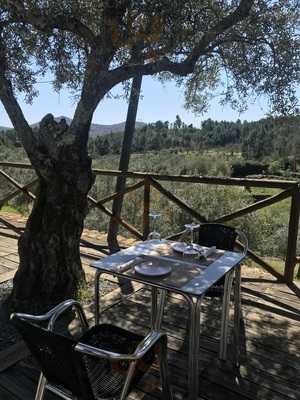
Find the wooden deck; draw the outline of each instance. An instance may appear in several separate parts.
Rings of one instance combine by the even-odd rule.
[[[218,338],[220,331],[220,315],[219,300],[205,300],[203,307],[203,318],[199,357],[200,361],[199,390],[199,399],[213,400],[226,399],[239,400],[250,399],[272,400],[299,399],[300,387],[300,298],[285,285],[278,283],[271,275],[243,268],[243,313],[241,343],[242,347],[241,365],[239,369],[234,368],[229,360],[227,363],[217,361]],[[165,311],[163,328],[167,331],[169,339],[169,365],[176,399],[186,399],[187,354],[187,339],[186,330],[188,314],[186,305],[180,296],[171,296]],[[144,287],[137,286],[135,292],[129,297],[123,298],[118,288],[104,296],[105,309],[103,319],[140,333],[146,333],[149,328],[150,306],[150,292]],[[26,358],[0,373],[0,400],[29,400],[34,398],[38,372]],[[0,236],[0,275],[11,274],[17,261],[16,239],[8,235]],[[138,389],[129,398],[136,400],[142,399],[151,400],[160,398],[158,371],[154,367],[145,377]],[[49,394],[45,398],[51,400],[58,398]]]

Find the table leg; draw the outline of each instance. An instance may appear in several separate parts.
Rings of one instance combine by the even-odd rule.
[[[151,324],[151,328],[154,329],[155,329],[156,322],[157,318],[157,306],[158,292],[158,288],[154,287],[151,287]]]
[[[227,357],[227,352],[228,330],[229,310],[230,304],[231,290],[232,288],[233,274],[234,271],[230,271],[230,272],[226,274],[225,278],[223,298],[222,305],[221,330],[220,345],[219,355],[219,359],[225,361]]]
[[[155,328],[156,330],[160,330],[163,317],[163,315],[165,304],[167,291],[165,290],[160,289],[159,292],[159,298],[157,310],[157,315],[156,319]]]
[[[167,291],[154,287],[151,288],[152,293],[152,297],[151,300],[152,304],[151,309],[151,328],[155,330],[159,330],[161,327],[165,303],[166,295]]]
[[[101,272],[97,270],[96,271],[94,284],[95,296],[95,323],[96,325],[99,324],[100,306],[100,297],[99,293],[100,285],[100,280]]]
[[[188,400],[196,400],[198,396],[199,382],[199,370],[198,366],[199,352],[200,326],[200,313],[201,307],[202,297],[196,299],[196,302],[192,297],[184,296],[188,302],[190,306],[190,323],[189,344],[188,367]]]
[[[234,295],[234,330],[235,350],[236,354],[235,355],[235,359],[237,365],[239,363],[240,351],[240,328],[241,306],[241,265],[238,265],[235,270],[235,274]]]

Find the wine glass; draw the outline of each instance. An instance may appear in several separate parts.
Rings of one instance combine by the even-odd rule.
[[[183,257],[199,258],[199,253],[195,245],[194,244],[194,230],[198,228],[199,228],[199,224],[191,223],[189,224],[185,224],[185,230],[188,242],[184,249],[183,253]]]
[[[149,216],[152,220],[151,226],[152,224],[152,230],[149,234],[147,238],[148,240],[152,240],[156,239],[157,240],[161,240],[161,236],[159,232],[157,230],[157,220],[161,217],[161,213],[160,213],[156,211],[151,211],[149,214]]]

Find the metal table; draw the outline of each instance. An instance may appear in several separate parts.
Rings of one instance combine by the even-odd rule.
[[[190,400],[196,400],[198,391],[198,362],[200,327],[200,314],[201,302],[205,292],[225,275],[221,328],[221,341],[220,356],[226,352],[226,346],[223,339],[227,337],[227,325],[226,320],[229,308],[230,295],[234,271],[238,276],[237,282],[240,282],[240,264],[245,255],[241,253],[218,250],[208,266],[199,261],[173,260],[177,256],[173,253],[168,240],[153,240],[143,242],[113,254],[91,264],[96,269],[95,284],[95,301],[96,305],[95,322],[99,323],[100,306],[99,301],[99,282],[101,274],[109,274],[145,284],[150,286],[152,290],[152,304],[151,321],[153,329],[160,329],[166,293],[171,292],[177,293],[183,296],[190,306],[190,328],[188,366],[189,370],[188,381]],[[143,255],[157,256],[163,262],[168,262],[172,267],[171,277],[173,272],[182,278],[177,281],[167,277],[155,278],[134,273],[134,266],[136,262],[136,257]],[[240,295],[240,286],[238,283],[235,287],[235,297]],[[170,251],[157,251],[163,247]]]

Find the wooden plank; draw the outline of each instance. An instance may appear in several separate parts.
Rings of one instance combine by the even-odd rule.
[[[27,192],[38,180],[39,179],[34,179],[34,180],[27,184],[21,187],[23,188],[21,189],[18,188],[18,189],[6,195],[4,198],[0,199],[0,205],[2,205],[6,203],[8,201],[15,197],[22,192],[26,191]]]
[[[263,296],[267,296],[269,301],[272,302],[273,300],[276,302],[281,302],[281,305],[284,309],[286,305],[289,307],[293,307],[297,310],[296,312],[300,311],[300,300],[297,295],[296,295],[292,293],[283,293],[279,290],[273,287],[260,285],[247,284],[247,285],[243,284],[244,292],[246,293],[250,291],[250,290],[254,290],[255,296],[260,296],[261,299],[260,292]]]
[[[14,276],[16,272],[16,270],[11,270],[5,273],[2,273],[0,276],[0,283],[3,283],[9,280],[13,279]]]
[[[16,398],[14,394],[9,391],[6,387],[1,386],[1,381],[0,383],[0,399],[3,400],[16,400]],[[24,399],[25,398],[21,399],[24,400]]]
[[[265,346],[272,349],[272,353],[285,350],[288,342],[290,350],[294,349],[299,351],[300,333],[299,329],[291,327],[286,331],[286,324],[282,324],[275,318],[270,321],[268,315],[263,319],[259,318],[254,319],[255,312],[252,310],[248,317],[244,318],[244,324],[248,335],[247,340],[259,337],[262,339],[265,337],[269,339]],[[186,329],[188,318],[188,311],[184,302],[177,299],[169,299],[166,306],[164,317],[165,328],[178,338],[182,339]],[[219,334],[220,326],[217,325],[220,318],[220,304],[217,304],[218,308],[214,308],[209,304],[211,300],[209,298],[202,308],[203,324],[202,334],[211,337],[212,333],[214,336]],[[124,305],[124,309],[128,311],[129,315],[131,309],[134,315],[138,314],[140,308],[140,314],[143,314],[142,320],[145,325],[149,323],[148,319],[149,315],[150,297],[145,297],[144,291],[140,291],[128,299],[129,303]],[[282,337],[286,340],[282,343]],[[175,328],[177,333],[172,332]],[[295,372],[290,375],[294,376]],[[177,319],[180,315],[180,320]],[[148,304],[148,310],[146,306]],[[270,349],[265,351],[270,351]]]
[[[3,257],[1,257],[0,260],[0,265],[1,265],[8,268],[12,269],[16,269],[18,266],[18,262],[9,260],[7,258]]]
[[[218,218],[211,222],[218,223],[223,223],[240,217],[259,210],[260,209],[264,208],[277,203],[286,199],[291,196],[294,190],[295,189],[289,189],[272,196],[271,196],[266,199],[259,201],[235,211],[229,214],[224,215]]]
[[[5,273],[10,271],[10,269],[6,267],[1,265],[1,258],[0,261],[0,277],[2,273]]]
[[[270,179],[272,180],[260,179],[234,178],[225,178],[210,176],[201,176],[179,175],[165,175],[146,172],[123,172],[116,170],[107,170],[93,169],[93,171],[96,175],[113,176],[117,176],[124,175],[128,177],[137,178],[143,178],[150,175],[153,179],[165,181],[180,182],[199,183],[203,183],[217,185],[228,185],[232,186],[253,187],[280,188],[287,189],[297,186],[297,182],[288,180],[278,180]]]
[[[152,186],[156,188],[159,192],[166,196],[166,197],[177,205],[186,212],[196,219],[201,222],[205,222],[207,221],[206,217],[205,217],[201,215],[186,204],[180,199],[162,186],[162,185],[151,178],[149,178],[150,181]]]
[[[0,387],[7,387],[9,391],[14,397],[15,400],[33,400],[35,396],[39,374],[38,370],[19,364],[12,367],[8,370],[0,374]],[[59,400],[60,398],[52,394],[48,391],[46,391],[45,400]]]
[[[19,235],[22,230],[22,229],[17,227],[4,219],[5,218],[0,217],[0,222]]]
[[[127,194],[143,186],[145,182],[141,181],[139,182],[134,184],[130,186],[127,186],[124,191],[118,192],[113,193],[113,194],[101,199],[97,201],[97,204],[102,204],[102,205],[117,198],[122,197],[126,194]]]
[[[20,184],[14,179],[8,175],[8,174],[1,170],[0,171],[0,175],[1,175],[9,181],[10,183],[16,187],[25,194],[32,200],[35,200],[35,195],[30,192],[27,187]]]
[[[243,320],[244,327],[247,331],[249,341],[258,336],[262,338],[268,337],[268,347],[272,347],[272,351],[276,351],[276,352],[284,350],[284,345],[289,344],[291,349],[300,350],[299,344],[300,338],[299,333],[299,328],[292,326],[287,328],[277,323],[275,318],[270,322],[267,316],[265,319],[259,318],[254,318],[255,312],[250,313]],[[181,339],[185,332],[188,321],[188,308],[180,306],[171,306],[167,305],[164,319],[165,327],[170,331],[177,329],[176,337]],[[220,335],[220,323],[219,323],[221,311],[220,306],[216,309],[208,306],[207,308],[202,307],[202,318],[203,322],[201,334],[212,340]],[[176,323],[176,316],[180,315],[181,323]],[[285,337],[285,344],[280,343],[281,337]],[[138,312],[136,308],[132,304],[132,309]],[[141,302],[138,307],[143,307]],[[130,306],[128,306],[128,311],[129,313]],[[135,298],[134,300],[135,304],[137,301]]]
[[[300,202],[300,189],[295,190],[292,196],[289,222],[288,237],[287,249],[284,276],[286,282],[293,282],[294,278],[294,271],[296,263],[297,240],[298,234],[299,224]]]
[[[117,315],[113,314],[111,315],[109,319],[112,318],[114,322],[116,317],[123,327],[123,321],[127,320],[126,321],[127,327],[132,329],[133,325],[127,324],[129,323],[128,318],[126,315],[127,314],[123,315],[118,312],[120,311],[115,309],[111,311],[118,314]],[[262,398],[271,399],[278,399],[282,396],[278,396],[276,392],[268,390],[269,389],[263,388],[260,390],[264,393],[259,398],[264,399]],[[236,389],[237,393],[237,394],[241,395],[240,389],[244,391],[245,387],[239,388],[240,387],[235,388],[230,386],[228,380],[227,383],[226,382],[221,384],[221,386],[225,385],[226,386],[227,385],[227,387],[223,387],[223,391],[225,389],[229,390],[229,394],[227,391],[227,397],[232,390],[235,391]],[[185,371],[183,369],[176,378],[176,381],[182,381],[182,377],[185,375]],[[253,393],[251,389],[250,393],[246,393],[246,398],[253,399]],[[212,384],[218,385],[216,386],[220,385],[220,380],[214,378]],[[216,390],[211,394],[217,395],[221,389],[218,386]],[[174,344],[173,337],[170,341],[170,345],[172,349]],[[140,325],[141,319],[139,315],[138,315],[136,319]],[[174,376],[174,372],[175,371],[171,370],[172,375]],[[144,317],[145,312],[141,312],[141,316],[142,314]],[[136,326],[135,322],[131,322]],[[204,375],[206,370],[207,369],[204,369]],[[248,383],[249,386],[252,383]],[[257,386],[255,389],[257,392]],[[136,315],[135,311],[133,314]],[[292,375],[294,378],[294,373]],[[201,378],[201,383],[202,383],[202,379]],[[201,385],[200,383],[200,388],[202,385],[202,384]],[[200,352],[200,356],[201,358],[201,354]],[[146,326],[145,329],[147,329]],[[171,361],[170,358],[169,361]],[[224,377],[223,380],[224,382]],[[242,397],[237,397],[240,398]]]
[[[280,281],[283,281],[283,275],[282,275],[277,271],[268,263],[261,257],[255,253],[255,252],[248,248],[247,255],[250,258],[254,261],[259,265],[261,266],[268,272],[275,277]]]
[[[150,219],[149,215],[150,211],[150,182],[148,178],[145,178],[144,183],[144,198],[143,207],[144,205],[143,214],[143,237],[145,241],[148,235],[149,235],[150,229]]]
[[[139,239],[142,240],[143,238],[143,236],[141,232],[140,232],[135,228],[126,222],[122,219],[114,215],[113,214],[111,211],[101,204],[98,204],[97,201],[90,196],[88,196],[88,200],[96,207],[110,217],[114,219],[131,233]]]
[[[15,344],[4,350],[0,351],[0,372],[1,372],[7,369],[21,360],[28,356],[30,353],[27,347],[23,341],[20,341]]]
[[[295,181],[289,180],[261,179],[233,178],[224,178],[209,176],[172,175],[164,175],[146,172],[131,172],[133,171],[124,172],[117,170],[111,170],[93,169],[93,171],[96,175],[111,176],[123,176],[143,179],[147,176],[151,176],[153,179],[177,182],[182,182],[201,183],[225,185],[249,187],[257,187],[278,188],[287,189],[291,187],[295,187],[299,184]],[[4,162],[0,162],[0,166],[11,167],[23,169],[33,169],[30,163]]]
[[[33,170],[33,168],[31,164],[29,163],[10,162],[5,162],[1,161],[0,164],[0,166],[16,168],[24,169],[28,169]]]
[[[282,362],[290,348],[285,344],[286,352],[282,352],[280,359],[274,358],[274,352],[265,352],[269,358],[262,357],[261,350],[265,345],[265,341],[261,341],[258,346],[248,349],[248,357],[242,364],[241,373],[237,374],[235,370],[228,368],[227,364],[220,364],[216,362],[216,353],[204,349],[200,354],[201,365],[205,364],[200,377],[200,398],[207,400],[218,400],[222,398],[228,398],[234,400],[285,400],[296,399],[299,386],[295,385],[297,373],[291,371],[290,378],[286,381],[286,368]],[[181,349],[184,341],[176,339],[173,335],[178,333],[178,329],[170,337],[170,345],[169,358],[171,377],[174,387],[175,399],[186,399],[186,353],[175,351]],[[125,326],[139,333],[146,333],[149,328],[144,323],[145,312],[141,308],[139,313],[124,311],[121,303],[116,307],[111,307],[105,314],[114,321],[118,321],[118,325]],[[4,383],[10,385],[15,393],[15,397],[6,400],[28,400],[33,397],[27,397],[31,390],[29,385],[35,389],[36,381],[25,380],[26,376],[22,370],[15,368],[13,377],[0,380],[0,394]],[[136,400],[144,399],[155,400],[161,398],[157,368],[155,366],[144,378],[137,391],[133,392],[129,399]],[[173,316],[175,327],[181,322],[186,313],[181,314],[177,313]],[[15,386],[17,382],[22,384],[22,393],[18,392]],[[171,297],[172,302],[179,302],[178,298]],[[134,320],[129,320],[129,316],[134,316]],[[139,295],[139,291],[135,296]]]
[[[10,253],[7,255],[3,256],[3,259],[11,262],[17,264],[19,263],[19,257],[18,253]]]
[[[295,314],[296,315],[300,316],[299,304],[295,303],[282,302],[282,301],[275,298],[270,297],[268,293],[266,294],[259,290],[255,290],[251,288],[249,288],[243,287],[243,293],[247,293],[252,295],[260,300],[264,300],[279,308],[283,308],[285,310]]]

